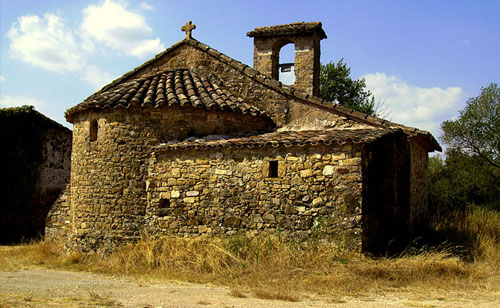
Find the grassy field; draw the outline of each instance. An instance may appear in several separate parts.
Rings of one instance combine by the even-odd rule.
[[[301,294],[311,293],[340,296],[347,295],[362,295],[395,290],[462,290],[466,292],[477,290],[490,290],[500,293],[500,213],[479,208],[474,208],[464,215],[454,215],[436,225],[436,231],[449,242],[437,248],[411,249],[397,257],[373,258],[335,246],[320,240],[301,242],[285,241],[275,236],[254,236],[240,235],[227,238],[204,237],[191,239],[169,237],[155,240],[145,238],[136,244],[124,246],[111,255],[73,253],[66,253],[57,242],[36,242],[0,249],[0,270],[14,270],[39,266],[50,268],[67,269],[146,278],[154,278],[202,283],[210,282],[219,285],[229,286],[234,297],[252,293],[255,297],[296,301]]]

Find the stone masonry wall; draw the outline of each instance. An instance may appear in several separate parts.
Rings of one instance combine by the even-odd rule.
[[[410,161],[411,165],[410,178],[410,215],[409,219],[410,223],[410,234],[422,232],[421,228],[425,227],[423,222],[427,219],[428,213],[428,153],[426,149],[419,144],[416,138],[410,139],[410,154],[411,158]]]
[[[254,68],[260,72],[269,75],[278,81],[279,57],[281,48],[289,43],[294,44],[295,50],[295,63],[294,68],[296,80],[293,87],[310,95],[319,96],[319,76],[320,54],[320,38],[318,34],[313,34],[310,36],[290,35],[288,36],[254,37]]]
[[[346,144],[342,146],[329,146],[278,148],[268,147],[252,149],[232,149],[201,151],[186,150],[182,151],[156,153],[150,164],[146,186],[148,201],[148,207],[146,213],[146,231],[152,235],[173,234],[184,236],[196,236],[202,234],[231,234],[240,230],[247,231],[259,231],[263,230],[280,231],[288,235],[302,237],[309,236],[316,231],[333,237],[342,236],[355,237],[348,242],[359,248],[361,247],[361,187],[362,183],[361,166],[363,146]],[[276,161],[278,177],[269,177],[270,161]]]
[[[70,193],[71,191],[70,184],[68,183],[56,201],[54,202],[47,215],[45,223],[45,240],[54,241],[59,241],[68,242],[70,236],[72,231],[71,216],[71,198]]]
[[[98,112],[88,112],[77,115],[74,122],[71,183],[72,229],[74,248],[89,249],[97,249],[116,246],[120,241],[137,239],[143,226],[146,207],[145,176],[151,148],[158,143],[195,136],[241,132],[268,128],[268,121],[234,112],[220,112],[208,111],[198,108],[147,108],[138,107],[128,109],[120,108]],[[90,127],[93,120],[97,120],[97,140],[91,141]]]

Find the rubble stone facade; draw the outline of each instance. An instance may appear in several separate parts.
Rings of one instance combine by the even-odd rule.
[[[326,37],[319,22],[266,27],[261,43],[273,41],[268,35],[286,37],[300,47],[303,40],[313,44],[303,54],[309,54],[303,64],[309,75],[298,75],[297,85],[308,84],[303,88],[282,86],[268,71],[259,72],[189,37],[174,45],[159,55],[113,82],[66,112],[66,118],[74,124],[71,183],[50,213],[46,233],[50,238],[65,238],[70,248],[86,250],[108,250],[124,242],[137,240],[143,234],[154,236],[171,235],[192,237],[203,234],[230,235],[240,230],[249,232],[272,231],[303,239],[316,233],[327,237],[348,239],[349,246],[370,251],[382,251],[395,240],[401,242],[412,232],[409,227],[413,221],[422,220],[426,207],[426,177],[427,152],[440,147],[429,133],[372,117],[315,97],[316,62],[319,58],[319,39]],[[387,232],[389,224],[397,222],[397,226]],[[258,46],[261,36],[253,35]]]

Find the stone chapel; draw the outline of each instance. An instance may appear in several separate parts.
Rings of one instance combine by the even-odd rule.
[[[144,234],[155,237],[166,235],[192,237],[202,235],[230,235],[236,232],[279,232],[285,236],[306,238],[314,234],[335,240],[347,240],[350,246],[372,253],[383,253],[394,246],[403,246],[419,233],[427,218],[427,153],[441,149],[434,137],[428,132],[364,114],[319,98],[320,41],[327,37],[320,22],[302,22],[257,28],[247,34],[254,42],[254,62],[252,68],[194,39],[190,32],[196,27],[189,22],[183,28],[187,37],[106,86],[66,112],[65,117],[74,126],[70,182],[47,216],[46,238],[64,239],[71,249],[100,250],[138,239]],[[295,83],[289,86],[278,81],[281,47],[293,43],[295,50]]]

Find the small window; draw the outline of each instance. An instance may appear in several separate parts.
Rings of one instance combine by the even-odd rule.
[[[170,205],[170,200],[168,199],[160,199],[158,207],[161,208],[168,208]]]
[[[97,140],[98,132],[98,124],[97,120],[91,120],[90,125],[90,141],[92,142]]]
[[[269,177],[278,177],[278,161],[269,161]]]

